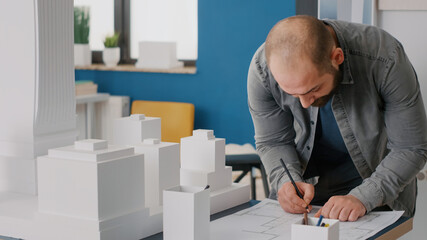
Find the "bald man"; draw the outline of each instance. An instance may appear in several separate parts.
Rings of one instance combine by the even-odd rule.
[[[414,216],[417,189],[415,175],[425,166],[427,155],[427,123],[422,99],[416,74],[400,43],[388,33],[376,27],[333,20],[320,20],[307,16],[294,16],[278,22],[271,30],[265,42],[257,51],[252,60],[248,75],[248,103],[254,125],[257,150],[268,173],[271,185],[271,198],[277,198],[284,210],[291,213],[303,213],[307,205],[323,205],[316,214],[343,221],[354,221],[375,209],[386,209],[403,210],[405,216]],[[280,163],[283,159],[298,187],[304,196],[300,199]]]

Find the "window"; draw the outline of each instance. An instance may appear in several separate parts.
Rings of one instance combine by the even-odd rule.
[[[90,45],[93,52],[93,62],[102,62],[101,57],[101,51],[103,48],[103,40],[106,35],[111,35],[114,31],[121,32],[120,46],[121,48],[121,63],[134,63],[138,57],[138,41],[170,41],[177,42],[177,58],[187,63],[193,64],[197,58],[197,0],[74,0],[75,6],[90,6],[91,17],[90,40]]]
[[[146,41],[164,41],[177,42],[177,58],[183,60],[197,60],[197,0],[131,0],[130,23],[131,28],[130,35],[130,44],[131,58],[138,58],[138,42],[143,40]]]
[[[74,6],[90,6],[90,22],[91,26],[90,30],[89,41],[91,49],[94,50],[100,51],[104,48],[103,43],[105,36],[110,35],[114,32],[114,0],[74,0]]]

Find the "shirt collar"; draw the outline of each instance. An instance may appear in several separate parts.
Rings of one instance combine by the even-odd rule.
[[[343,71],[343,78],[341,82],[341,84],[352,84],[354,83],[352,75],[349,61],[348,56],[349,58],[349,52],[346,41],[345,40],[342,35],[342,33],[337,25],[335,21],[328,19],[324,19],[323,22],[333,28],[335,32],[340,46],[343,51],[344,55],[344,60],[339,69]]]

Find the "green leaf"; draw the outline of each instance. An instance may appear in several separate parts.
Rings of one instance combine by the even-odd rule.
[[[83,7],[74,7],[74,43],[83,44],[87,44],[89,43],[90,21],[90,8],[86,6],[81,6]]]
[[[111,48],[118,47],[120,33],[116,32],[117,33],[113,33],[115,34],[111,36],[108,36],[105,38],[104,45],[106,48]]]

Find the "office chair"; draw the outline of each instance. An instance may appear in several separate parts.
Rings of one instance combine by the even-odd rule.
[[[242,178],[246,176],[246,174],[250,173],[251,196],[253,200],[256,200],[256,178],[255,174],[254,169],[260,169],[264,192],[267,199],[270,193],[269,186],[265,169],[258,154],[256,152],[252,145],[248,144],[241,145],[233,144],[226,144],[226,165],[231,166],[233,171],[243,171],[234,181],[236,183],[240,182]]]
[[[181,138],[184,137],[192,136],[192,132],[194,127],[194,119],[195,109],[194,105],[190,103],[174,102],[153,101],[133,100],[131,108],[131,114],[144,114],[150,117],[161,117],[161,141],[170,142],[174,142],[179,143]]]

